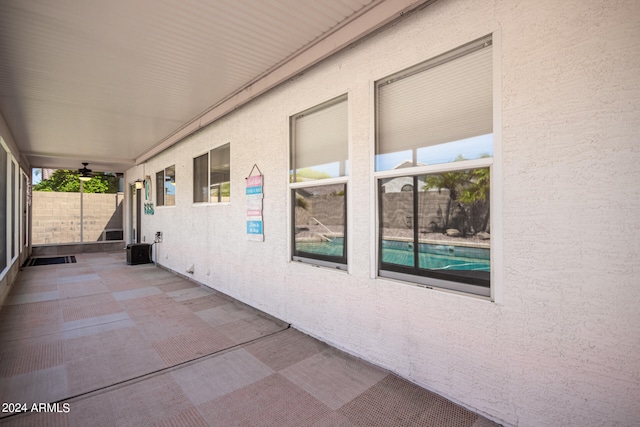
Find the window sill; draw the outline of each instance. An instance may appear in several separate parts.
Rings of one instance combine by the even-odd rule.
[[[344,264],[340,264],[309,258],[294,256],[289,262],[293,264],[298,264],[321,268],[333,271],[339,271],[347,273],[348,271],[348,266]]]
[[[385,271],[381,271],[375,279],[386,280],[396,283],[414,286],[422,288],[475,298],[487,301],[493,302],[490,294],[492,289],[467,284],[418,276],[414,276],[407,274]]]

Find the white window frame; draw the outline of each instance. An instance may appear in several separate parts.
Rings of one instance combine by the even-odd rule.
[[[490,34],[492,46],[493,124],[493,157],[424,166],[416,166],[393,170],[375,171],[375,160],[371,166],[373,178],[371,185],[372,190],[371,201],[374,208],[371,215],[373,220],[374,231],[371,239],[371,278],[379,280],[397,280],[401,283],[462,294],[466,296],[479,296],[469,292],[463,287],[458,290],[455,281],[445,281],[441,283],[436,280],[419,276],[397,274],[380,275],[380,256],[379,243],[381,238],[380,231],[379,180],[396,177],[435,174],[450,171],[482,168],[486,167],[490,168],[490,179],[491,185],[490,208],[491,248],[490,261],[491,265],[489,294],[479,297],[498,303],[502,303],[502,285],[503,255],[501,215],[502,215],[502,123],[501,113],[502,109],[501,72],[500,54],[501,50],[501,32],[497,30]],[[371,82],[370,90],[374,100],[371,112],[373,119],[371,128],[373,137],[371,142],[372,152],[375,158],[376,152],[377,118],[377,82],[386,79],[382,78]]]
[[[20,205],[19,201],[20,197],[20,167],[15,157],[11,156],[10,167],[9,171],[10,179],[9,184],[11,188],[11,191],[9,195],[9,208],[11,211],[9,222],[11,236],[7,239],[10,243],[10,251],[9,256],[10,260],[10,264],[12,264],[17,260],[20,253],[19,247],[20,245],[20,217],[19,213]]]
[[[289,242],[289,261],[315,266],[324,267],[340,271],[350,271],[351,245],[350,231],[352,227],[351,210],[352,197],[350,190],[350,166],[349,159],[351,155],[351,123],[350,116],[347,112],[347,157],[344,169],[344,176],[311,180],[302,182],[289,182],[289,208],[290,215],[288,228],[290,237]],[[345,247],[344,264],[320,259],[295,255],[295,207],[294,190],[332,185],[343,184],[345,189],[345,220],[343,236],[343,240]],[[351,112],[351,96],[347,91],[342,94],[331,98],[317,104],[312,107],[289,116],[288,122],[290,135],[289,158],[289,172],[295,175],[296,167],[294,158],[295,154],[295,121],[298,117],[321,110],[344,100],[347,104],[347,111]]]
[[[174,167],[174,182],[177,182],[176,175],[177,177],[177,172],[176,165],[174,164],[169,166],[168,166],[154,174],[154,178],[156,185],[156,195],[155,193],[156,201],[156,207],[162,207],[160,208],[168,207],[172,207],[176,205],[176,201],[174,198],[174,204],[170,205],[167,205],[166,202],[167,193],[166,188],[167,170],[168,169]],[[163,182],[162,189],[163,197],[162,204],[159,203],[158,196],[159,187],[157,178],[159,173],[163,173]]]
[[[6,190],[4,200],[5,219],[4,224],[0,224],[1,227],[4,227],[5,237],[4,242],[0,242],[0,244],[4,245],[5,254],[3,262],[5,265],[0,271],[0,279],[4,278],[12,264],[10,258],[11,251],[10,244],[11,239],[9,235],[11,222],[10,215],[11,217],[10,206],[10,172],[11,168],[10,167],[12,159],[12,154],[8,147],[5,144],[4,140],[0,136],[0,150],[4,151],[6,156],[4,167],[5,167],[4,178],[6,184],[4,189]]]
[[[29,246],[29,228],[28,226],[30,205],[29,207],[30,193],[30,181],[29,177],[25,171],[21,169],[20,184],[20,210],[19,214],[20,222],[20,240],[19,244],[21,254],[25,248]]]
[[[225,148],[227,145],[229,148],[229,164],[229,174],[231,178],[231,144],[232,143],[228,142],[207,151],[196,156],[192,160],[193,176],[195,179],[196,173],[194,162],[196,159],[206,155],[207,157],[207,180],[208,196],[207,201],[197,201],[193,200],[195,194],[192,194],[192,200],[193,204],[197,206],[208,205],[227,205],[231,203],[231,194],[233,193],[231,190],[231,179],[229,179],[229,186],[230,190],[229,201],[211,202],[211,198],[210,194],[212,185],[218,185],[211,183],[211,153]],[[195,182],[193,187],[195,193]]]

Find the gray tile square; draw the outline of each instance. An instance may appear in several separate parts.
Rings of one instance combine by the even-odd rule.
[[[267,426],[290,427],[308,426],[319,420],[328,420],[333,411],[321,402],[301,389],[279,374],[275,374],[198,407],[199,411],[215,426]]]
[[[196,287],[192,288],[182,289],[165,293],[167,295],[177,301],[184,301],[210,295],[211,292],[201,287]]]
[[[201,360],[196,363],[182,367],[172,372],[172,375],[193,404],[198,405],[218,398],[253,383],[262,379],[275,372],[241,348],[207,359]]]
[[[94,280],[81,283],[67,283],[58,285],[61,298],[73,298],[106,293],[110,291],[105,284],[100,280]]]
[[[195,312],[197,316],[212,326],[219,326],[228,323],[237,321],[248,318],[255,315],[255,312],[233,303],[229,303],[223,305]]]
[[[129,317],[115,322],[114,320],[93,325],[74,328],[69,328],[63,332],[63,339],[68,340],[76,338],[87,337],[102,333],[124,328],[135,327],[135,323]],[[107,315],[111,317],[116,315]],[[115,314],[120,315],[120,312]]]
[[[27,403],[29,407],[34,403],[47,402],[54,402],[62,399],[68,396],[67,373],[66,365],[60,365],[54,367],[38,370],[7,378],[3,378],[0,382],[0,402],[16,402]]]
[[[129,315],[125,312],[121,311],[115,313],[81,319],[65,322],[64,321],[63,328],[64,331],[70,331],[76,329],[116,322],[124,321],[130,319]]]
[[[311,356],[321,352],[329,348],[328,345],[300,332],[293,328],[290,328],[285,331],[277,334],[271,337],[267,340],[259,340],[246,346],[245,349],[276,371],[282,370]]]
[[[328,349],[280,371],[287,378],[334,410],[336,410],[368,389],[385,377],[388,373],[353,357],[333,349]]]
[[[60,293],[56,290],[57,291],[41,292],[31,293],[27,294],[15,295],[10,296],[4,303],[6,305],[12,305],[28,303],[40,302],[47,301],[56,300],[60,298]]]
[[[75,275],[65,277],[61,277],[57,278],[57,284],[75,283],[100,280],[100,275],[93,273],[89,274]]]
[[[146,288],[141,288],[122,291],[114,292],[112,294],[115,300],[120,301],[128,300],[138,298],[144,297],[161,294],[162,292],[158,288],[154,287],[144,287]]]

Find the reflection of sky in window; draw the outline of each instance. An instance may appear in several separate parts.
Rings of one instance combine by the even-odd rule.
[[[478,159],[488,155],[489,157],[493,157],[493,133],[456,141],[417,149],[417,163],[425,165],[430,165],[448,163],[456,160],[460,156],[467,160]],[[405,151],[376,155],[376,171],[383,171],[393,169],[405,162],[412,163],[412,150],[405,150]]]
[[[302,170],[307,170],[317,172],[324,173],[328,175],[332,178],[348,175],[348,170],[349,164],[348,160],[344,162],[344,170],[342,175],[340,169],[341,162],[339,161],[313,166],[298,169],[297,174]],[[303,171],[300,181],[306,178]]]
[[[165,181],[166,194],[169,195],[175,195],[175,183],[173,183],[169,181],[167,181],[166,183]]]

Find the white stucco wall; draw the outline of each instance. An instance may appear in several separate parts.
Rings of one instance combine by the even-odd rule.
[[[594,1],[482,1],[440,0],[273,90],[127,173],[128,182],[176,164],[176,207],[156,207],[154,216],[143,215],[143,233],[150,243],[156,230],[164,233],[164,242],[156,246],[159,263],[183,274],[194,264],[193,279],[236,297],[311,334],[506,424],[527,426],[588,425],[640,425],[640,137],[640,2],[633,0],[605,3]],[[497,135],[502,138],[502,155],[496,154],[496,167],[502,169],[502,183],[492,182],[492,194],[501,195],[501,203],[491,211],[501,228],[493,231],[494,247],[502,247],[503,258],[496,275],[497,302],[372,278],[375,228],[373,185],[373,81],[490,33],[494,33],[496,68]],[[349,273],[289,262],[288,116],[345,93],[349,95],[350,126],[349,231]],[[231,204],[198,206],[192,204],[192,159],[226,142],[231,142],[232,196]],[[244,181],[255,163],[264,174],[264,242],[246,241]]]

